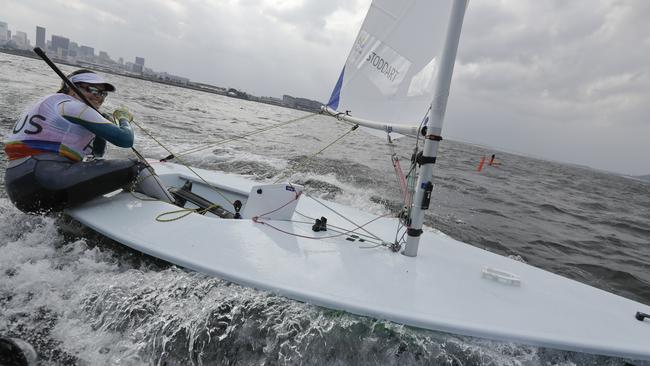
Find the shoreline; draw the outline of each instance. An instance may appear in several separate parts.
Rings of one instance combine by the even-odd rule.
[[[236,95],[230,95],[227,90],[225,91],[216,90],[217,86],[209,85],[213,88],[203,87],[195,84],[210,85],[208,84],[189,82],[194,85],[187,85],[146,77],[140,75],[123,72],[119,72],[106,67],[94,67],[86,64],[82,65],[76,63],[72,63],[52,57],[51,60],[57,64],[61,64],[73,67],[84,68],[100,72],[147,81],[153,82],[161,84],[213,94],[244,100],[296,110],[310,113],[320,112],[320,110],[310,110],[298,108],[294,108],[283,104],[269,103],[264,101],[256,100],[240,97]],[[11,54],[9,55],[20,56],[40,60],[40,58],[33,51],[2,48],[0,48],[0,53]]]

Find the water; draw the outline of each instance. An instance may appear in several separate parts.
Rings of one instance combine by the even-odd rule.
[[[76,235],[60,230],[64,224],[60,219],[25,215],[15,209],[0,189],[0,334],[24,339],[34,345],[44,365],[78,364],[161,365],[253,364],[406,365],[626,365],[625,360],[431,332],[316,307],[174,267],[169,264],[138,253],[89,231]],[[439,152],[431,210],[427,213],[426,224],[462,241],[504,255],[519,257],[529,264],[650,305],[650,185],[604,172],[497,152],[501,165],[476,173],[478,159],[495,151],[445,140]],[[347,131],[350,126],[319,116],[185,156],[193,166],[233,172],[269,182],[289,172],[315,194],[380,215],[399,208],[399,191],[386,146],[357,130],[306,164],[301,161]],[[106,75],[120,90],[105,102],[107,111],[124,104],[132,110],[138,122],[176,153],[303,116],[303,112],[188,90],[120,76]],[[0,124],[6,133],[24,107],[58,87],[59,81],[42,61],[0,54]],[[137,149],[149,157],[162,157],[169,154],[137,128]],[[413,140],[398,140],[398,154],[409,157]],[[129,156],[129,151],[111,147],[111,157]],[[650,364],[626,361],[635,365]]]

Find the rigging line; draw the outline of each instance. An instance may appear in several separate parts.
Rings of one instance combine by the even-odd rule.
[[[398,239],[399,233],[403,226],[401,220],[398,220],[397,231],[396,229],[395,239],[395,243],[399,243]]]
[[[361,225],[355,224],[355,228],[351,230],[348,230],[339,234],[335,235],[319,237],[314,237],[292,233],[276,227],[268,223],[263,221],[258,217],[253,217],[252,219],[255,223],[259,223],[270,227],[276,230],[289,235],[303,238],[308,239],[318,240],[325,239],[334,238],[338,237],[352,233],[357,229],[361,229],[365,231],[363,227],[368,225],[373,222],[383,217],[390,215],[390,213],[384,215],[378,216],[367,222]],[[377,245],[384,245],[382,239],[378,238],[382,243]]]
[[[372,240],[379,240],[383,242],[384,242],[384,240],[376,237],[359,232],[355,232],[355,234],[361,237],[370,242]],[[313,224],[313,223],[316,218],[306,215],[296,210],[295,213],[296,213],[302,216],[311,220],[313,220],[311,222],[293,221],[292,222],[298,223]],[[346,228],[334,225],[329,222],[327,224],[328,231],[331,227],[332,228],[336,229],[332,231],[339,231],[337,232],[346,231],[349,230]],[[379,216],[380,217],[384,217],[390,215],[390,213],[385,215]]]
[[[278,211],[295,201],[299,199],[303,191],[299,191],[295,194],[294,198],[289,201],[281,206],[268,212],[258,215],[253,218],[254,222],[256,219],[265,218],[265,216]]]
[[[176,158],[183,166],[189,170],[210,188],[218,194],[227,202],[231,205],[234,205],[234,203],[216,187],[206,180],[190,166],[185,161],[181,159],[176,156]],[[157,139],[143,127],[139,123],[133,122],[137,126],[164,149],[172,155],[175,154],[161,142]]]
[[[167,211],[160,214],[154,219],[159,222],[169,222],[179,220],[187,216],[192,213],[198,213],[202,215],[208,212],[214,208],[221,208],[221,206],[217,204],[212,204],[204,208],[182,208],[177,210]],[[136,193],[135,188],[138,184],[149,178],[153,177],[153,175],[150,175],[141,180],[137,180],[129,187],[128,192],[136,199],[143,201],[161,201],[156,198],[152,198],[144,194],[141,195],[144,197],[139,197]],[[168,219],[164,219],[162,217],[173,214],[180,214],[179,216]]]
[[[354,230],[345,232],[333,230],[339,234],[326,236],[318,237],[303,235],[290,232],[279,228],[273,225],[266,222],[262,221],[257,217],[253,217],[253,222],[268,226],[276,230],[288,235],[309,239],[318,240],[335,238],[343,236],[353,231]]]
[[[159,145],[170,154],[176,158],[181,164],[189,170],[202,181],[211,189],[221,196],[227,202],[232,205],[235,204],[217,188],[207,181],[188,164],[184,160],[180,159],[180,156],[200,151],[210,146],[214,146],[216,144],[211,144],[200,149],[189,149],[193,151],[183,153],[176,155],[160,141],[153,136],[150,132],[138,123],[134,121],[134,124],[139,127],[142,131]],[[221,143],[245,138],[252,133],[257,133],[266,131],[311,117],[319,113],[312,113],[286,122],[262,129],[251,132],[246,135],[241,135],[218,142]],[[144,161],[146,161],[142,156],[138,156]]]
[[[410,201],[409,193],[408,188],[408,184],[400,165],[398,156],[395,150],[395,147],[393,141],[390,136],[390,134],[387,134],[387,138],[390,155],[390,159],[396,175],[402,197],[403,202],[403,206],[409,205]]]
[[[382,240],[383,241],[381,238],[365,229],[361,226],[346,217],[332,208],[307,193],[305,193],[305,195],[326,208],[336,214],[350,223],[361,229],[371,236],[378,240]],[[385,216],[392,214],[393,213],[388,213],[388,214],[380,216],[379,216],[375,219]]]
[[[291,169],[290,171],[296,172],[299,168],[303,166],[317,155],[321,153],[325,150],[333,145],[349,134],[357,129],[360,125],[354,125],[351,129],[327,145],[317,152],[313,154],[302,159],[295,168]],[[274,183],[278,183],[286,175],[282,173]],[[291,185],[291,183],[288,184]]]
[[[268,127],[262,128],[248,132],[242,135],[238,135],[215,142],[189,149],[174,156],[177,158],[180,156],[182,156],[195,153],[212,147],[220,145],[224,143],[246,138],[252,134],[255,134],[268,131],[272,129],[284,126],[305,119],[315,116],[320,113],[313,113],[307,115],[284,122]]]
[[[363,234],[356,232],[356,228],[351,230],[331,225],[328,223],[327,227],[327,231],[331,231],[342,235],[338,235],[338,236],[351,234],[352,232],[362,242],[366,242],[372,244],[382,245],[386,245],[384,240],[380,241]],[[306,224],[313,225],[313,222],[290,221],[296,223]]]

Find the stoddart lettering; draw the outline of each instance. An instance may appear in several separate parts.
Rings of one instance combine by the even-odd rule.
[[[372,52],[368,56],[366,60],[368,62],[380,72],[386,76],[386,78],[392,82],[399,75],[399,71],[393,66],[392,66],[380,56],[375,53],[376,52]]]

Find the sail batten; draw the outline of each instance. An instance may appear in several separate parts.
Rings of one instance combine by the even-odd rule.
[[[438,68],[437,61],[443,46],[452,0],[373,0],[367,15],[358,34],[327,105],[328,109],[364,121],[371,121],[379,126],[387,126],[394,131],[406,126],[417,129],[428,110],[433,98],[435,74]]]

